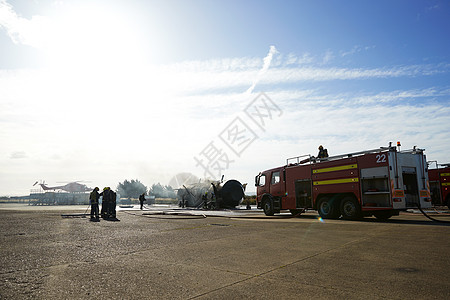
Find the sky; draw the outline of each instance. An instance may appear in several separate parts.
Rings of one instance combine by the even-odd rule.
[[[308,154],[317,155],[318,145],[323,145],[331,156],[373,149],[400,141],[403,150],[416,146],[424,149],[429,161],[450,163],[450,2],[437,0],[391,0],[241,1],[193,0],[189,1],[99,0],[54,1],[46,0],[0,0],[0,196],[28,195],[36,180],[57,186],[61,182],[82,181],[89,186],[110,186],[114,188],[126,179],[137,179],[148,187],[155,183],[168,184],[180,173],[190,173],[200,178],[235,179],[248,184],[247,192],[254,192],[254,177],[261,171],[285,164],[287,158]]]

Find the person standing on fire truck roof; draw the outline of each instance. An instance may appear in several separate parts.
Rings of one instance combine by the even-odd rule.
[[[318,149],[319,149],[318,158],[324,158],[328,157],[328,153],[326,148],[325,150],[321,144]]]

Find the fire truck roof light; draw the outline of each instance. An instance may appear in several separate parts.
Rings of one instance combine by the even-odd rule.
[[[401,145],[400,141],[397,141],[397,146],[401,146]]]

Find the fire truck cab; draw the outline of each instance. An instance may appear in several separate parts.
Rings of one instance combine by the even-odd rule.
[[[429,169],[429,176],[431,193],[432,203],[436,205],[446,205],[450,210],[450,164],[446,164],[438,165],[436,169]]]
[[[255,184],[257,188],[257,207],[263,209],[265,214],[270,216],[283,210],[290,210],[292,214],[299,214],[309,209],[317,210],[322,218],[334,218],[357,219],[361,217],[373,215],[380,219],[387,219],[394,215],[398,215],[399,211],[417,207],[426,208],[431,207],[426,158],[422,149],[415,148],[407,151],[397,151],[396,147],[389,146],[377,149],[318,159],[310,155],[306,155],[287,159],[286,165],[261,172],[255,177]]]

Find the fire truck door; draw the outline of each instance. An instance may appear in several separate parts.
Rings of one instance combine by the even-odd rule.
[[[402,176],[405,194],[406,206],[408,207],[412,207],[417,206],[415,205],[419,203],[419,199],[418,184],[417,177],[416,168],[412,167],[403,167],[402,170]]]
[[[311,197],[311,180],[307,179],[303,180],[299,180],[295,182],[295,188],[296,204],[296,208],[312,208]]]
[[[272,171],[270,186],[270,193],[274,196],[280,196],[281,192],[281,187],[280,172],[278,171],[274,171],[273,173]]]

